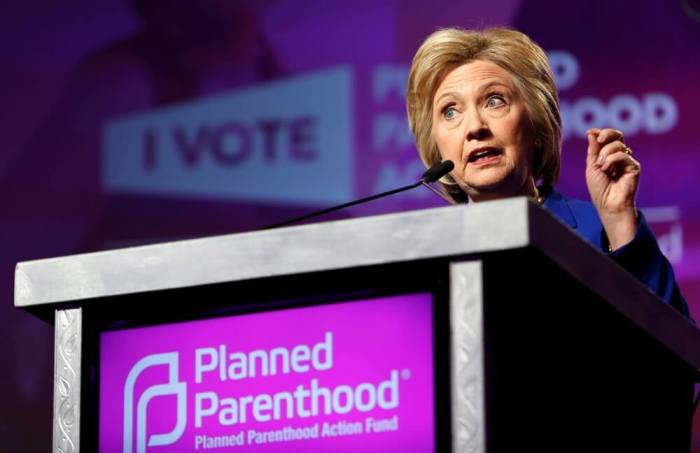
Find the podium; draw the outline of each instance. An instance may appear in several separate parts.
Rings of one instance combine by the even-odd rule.
[[[421,409],[401,414],[401,426],[364,424],[356,429],[371,430],[355,436],[355,442],[391,442],[391,436],[413,436],[414,451],[494,452],[509,451],[644,451],[689,452],[694,387],[700,367],[700,333],[694,325],[664,303],[625,270],[593,248],[547,212],[524,198],[512,199],[174,242],[18,263],[15,280],[15,305],[55,324],[54,428],[53,451],[107,451],[100,419],[110,414],[102,406],[118,392],[104,390],[112,364],[122,353],[104,352],[110,332],[145,332],[142,342],[148,342],[150,329],[166,323],[185,336],[187,322],[293,311],[272,328],[265,317],[249,317],[235,329],[253,325],[261,341],[305,321],[301,309],[316,310],[340,301],[369,300],[347,328],[356,341],[372,334],[362,320],[387,324],[387,345],[409,344],[408,351],[429,351],[416,360],[428,360],[427,388],[402,393],[402,404],[417,394]],[[430,337],[372,315],[373,302],[404,294],[428,294],[430,307],[425,327]],[[216,345],[196,350],[198,379],[234,379],[231,367],[226,371]],[[162,446],[197,427],[191,415],[181,421],[178,408],[177,425],[170,433],[141,438],[132,451],[179,451]],[[387,381],[365,394],[355,386],[355,411],[370,403],[391,406]],[[307,371],[310,357],[331,342],[327,334],[314,346],[289,348],[293,367]],[[200,395],[185,402],[197,405],[199,424],[206,424],[215,404]],[[287,448],[312,451],[317,444],[333,450],[333,439],[303,447],[298,436]],[[214,445],[214,437],[189,438],[192,450]],[[333,434],[352,438],[352,424],[344,422]],[[412,434],[400,431],[415,417],[422,417]],[[124,443],[131,442],[132,418],[128,418]],[[235,442],[235,431],[215,442]],[[125,396],[124,414],[136,404]],[[372,360],[366,367],[380,367],[381,361]],[[147,431],[145,421],[132,429]],[[299,411],[288,423],[301,422]],[[329,315],[336,323],[342,322],[341,315]],[[425,435],[424,445],[414,438]],[[189,380],[188,390],[199,384]]]

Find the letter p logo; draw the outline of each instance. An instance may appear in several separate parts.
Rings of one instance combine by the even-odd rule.
[[[177,441],[183,434],[186,424],[186,382],[178,382],[178,352],[169,352],[165,353],[148,355],[137,362],[130,371],[127,377],[124,388],[124,406],[123,453],[133,453],[134,397],[134,387],[137,379],[145,369],[155,366],[168,366],[168,383],[153,385],[147,388],[138,399],[136,414],[136,453],[146,453],[146,447],[168,445]],[[150,435],[146,442],[147,424],[147,405],[152,398],[166,395],[175,395],[177,399],[177,420],[176,425],[170,433]]]

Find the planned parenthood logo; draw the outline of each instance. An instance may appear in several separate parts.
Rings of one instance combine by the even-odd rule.
[[[411,450],[417,444],[426,452],[434,447],[431,297],[428,293],[344,303],[105,332],[101,334],[99,451],[131,453],[245,449],[270,452],[332,450],[336,453],[368,450],[383,451],[402,445]],[[362,326],[362,335],[358,336],[357,326]]]
[[[186,390],[187,386],[185,382],[178,382],[178,355],[176,352],[148,355],[136,363],[129,373],[124,388],[124,392],[123,453],[146,453],[146,446],[160,446],[172,444],[182,436],[186,425]],[[175,395],[177,399],[176,414],[177,424],[171,432],[163,434],[154,434],[147,437],[147,411],[148,403],[152,398],[166,395]],[[134,389],[136,381],[145,369],[157,366],[165,366],[168,370],[168,382],[163,384],[149,386],[146,391],[141,394],[136,404],[136,416],[134,420]],[[134,449],[134,439],[133,434],[134,424],[136,424],[136,449]]]

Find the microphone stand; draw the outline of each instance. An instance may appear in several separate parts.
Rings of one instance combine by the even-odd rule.
[[[304,220],[332,212],[394,194],[412,189],[421,185],[423,185],[452,204],[454,202],[432,187],[429,183],[436,181],[454,168],[453,161],[445,161],[435,165],[427,170],[418,182],[363,198],[314,212],[264,227],[261,230],[273,229],[289,225]]]
[[[415,183],[402,187],[394,189],[356,200],[322,210],[314,212],[262,228],[262,230],[273,229],[295,223],[306,219],[336,211],[342,209],[390,195],[412,189],[425,183],[422,180]]]

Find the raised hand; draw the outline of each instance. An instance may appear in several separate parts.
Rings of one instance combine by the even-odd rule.
[[[588,144],[586,174],[586,181],[592,201],[597,209],[607,235],[612,251],[633,240],[636,231],[637,217],[635,198],[639,184],[641,165],[632,156],[630,148],[625,145],[623,133],[619,130],[609,129],[591,129],[587,132]]]

